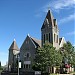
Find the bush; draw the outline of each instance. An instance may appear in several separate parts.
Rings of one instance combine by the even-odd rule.
[[[0,66],[0,70],[3,70],[2,66],[1,68]]]

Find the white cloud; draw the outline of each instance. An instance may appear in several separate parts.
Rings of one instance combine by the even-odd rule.
[[[67,33],[67,35],[75,35],[75,31]]]
[[[70,31],[72,32],[64,33],[63,36],[72,36],[72,37],[75,41],[75,31]]]
[[[43,7],[45,12],[46,11],[47,11],[49,7],[53,10],[56,11],[58,11],[62,9],[74,7],[75,4],[75,0],[57,0],[53,1],[51,3],[51,1],[46,5]]]
[[[59,20],[58,24],[60,24],[70,21],[75,19],[75,14],[72,14],[66,17],[64,17],[64,18]]]
[[[60,10],[62,10],[62,9],[75,8],[74,6],[75,6],[75,0],[52,0],[47,3],[46,5],[43,6],[43,7],[38,10],[38,13],[36,13],[36,17],[41,17],[43,12],[48,12],[48,9],[51,9],[52,11],[55,11],[59,13]],[[74,15],[71,15],[67,17],[70,18],[69,20],[73,19],[74,17],[73,17]],[[38,13],[39,13],[39,14]],[[63,19],[64,20],[64,19]]]

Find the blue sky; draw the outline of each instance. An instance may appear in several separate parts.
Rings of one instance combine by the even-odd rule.
[[[41,39],[41,30],[40,30],[46,15],[49,8],[50,8],[55,19],[56,18],[58,22],[59,31],[60,33],[60,37],[63,37],[64,36],[66,40],[71,42],[74,46],[75,44],[75,38],[74,40],[75,32],[75,11],[74,13],[75,5],[75,0],[0,0],[0,60],[2,63],[2,65],[5,65],[8,60],[8,51],[10,50],[8,50],[10,46],[13,41],[14,37],[15,38],[18,46],[20,48],[28,33],[29,35],[30,33],[30,36],[40,39]]]

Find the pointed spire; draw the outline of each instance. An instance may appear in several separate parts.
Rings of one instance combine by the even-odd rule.
[[[52,19],[53,16],[51,10],[49,8],[46,16],[47,19]]]
[[[14,41],[16,41],[15,38]]]
[[[29,37],[29,32],[28,35]]]
[[[49,8],[45,19],[44,21],[45,22],[47,18],[48,21],[50,26],[54,26],[53,23],[53,19],[54,19],[50,9]],[[43,24],[41,29],[45,28],[46,24],[44,22]]]
[[[16,42],[15,38],[9,49],[10,50],[19,50],[19,49],[16,43]]]

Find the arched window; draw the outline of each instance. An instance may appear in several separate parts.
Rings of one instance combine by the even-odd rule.
[[[31,52],[26,52],[24,57],[27,58],[29,58],[31,56],[30,53]]]
[[[45,44],[45,33],[44,35],[44,40],[43,38]]]
[[[27,52],[27,58],[31,57],[30,56],[29,52],[28,54]]]
[[[54,35],[54,43],[55,41],[55,33]]]
[[[58,43],[58,34],[57,37],[56,43]]]
[[[31,56],[30,52],[27,52],[26,55],[27,59],[28,58]]]
[[[46,40],[48,43],[48,34],[46,34]]]
[[[49,32],[49,44],[51,41],[51,36]]]

